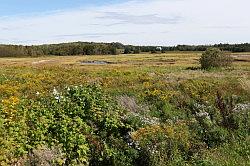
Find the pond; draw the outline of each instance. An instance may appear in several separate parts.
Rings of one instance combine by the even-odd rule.
[[[116,64],[114,62],[102,61],[81,61],[80,64],[84,64],[82,65],[87,64]]]

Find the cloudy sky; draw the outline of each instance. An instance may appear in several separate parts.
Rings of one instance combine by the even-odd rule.
[[[235,43],[250,42],[250,12],[249,8],[250,4],[250,0],[0,0],[0,43],[11,44],[32,44],[55,43],[77,41],[116,42],[121,42],[125,44],[144,45],[162,45],[193,44]]]

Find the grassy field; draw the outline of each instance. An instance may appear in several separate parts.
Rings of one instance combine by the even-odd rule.
[[[36,103],[39,98],[45,98],[51,95],[55,89],[60,92],[68,86],[74,86],[96,84],[100,85],[101,89],[113,99],[126,112],[121,115],[127,125],[131,126],[131,137],[140,144],[141,149],[147,149],[152,140],[160,141],[158,145],[164,141],[156,135],[155,131],[166,135],[176,147],[171,152],[166,150],[166,144],[162,145],[164,149],[158,148],[154,154],[145,154],[149,159],[149,165],[221,165],[245,165],[250,164],[249,143],[249,119],[244,120],[240,116],[232,121],[238,124],[235,130],[223,124],[223,111],[231,111],[238,106],[243,104],[247,107],[242,112],[246,111],[249,116],[250,90],[250,53],[231,54],[235,59],[232,67],[206,71],[199,69],[199,59],[202,52],[170,52],[161,54],[142,54],[95,56],[56,56],[32,58],[0,58],[0,93],[2,117],[0,131],[4,130],[7,132],[1,135],[2,141],[7,138],[8,142],[0,146],[0,165],[18,163],[22,163],[33,150],[46,145],[45,140],[38,144],[32,144],[32,148],[25,147],[23,142],[13,136],[5,130],[3,126],[8,127],[7,123],[14,123],[18,120],[14,118],[23,100],[32,100]],[[119,157],[120,153],[114,151],[113,157],[101,159],[99,164],[104,165],[101,161],[112,159],[112,165],[125,165]],[[64,157],[68,164],[72,161],[89,163],[91,158],[89,150],[83,160],[79,160],[74,156]],[[212,118],[211,123],[197,118],[198,113],[209,113]],[[217,107],[218,99],[227,104],[231,101],[232,109]],[[123,159],[129,163],[132,159],[123,154]],[[197,104],[203,106],[195,113]],[[216,113],[207,111],[212,106]],[[166,158],[163,154],[174,153]],[[66,147],[64,153],[71,153]],[[183,134],[183,138],[179,138],[178,133]],[[91,150],[91,142],[87,147]],[[27,108],[31,105],[21,105]],[[154,135],[148,139],[148,134]],[[22,151],[15,151],[21,147]],[[201,134],[199,129],[206,133]],[[172,130],[176,133],[171,134]],[[146,143],[142,141],[150,141]],[[182,144],[180,147],[178,142]]]
[[[210,71],[205,71],[199,70],[199,58],[202,53],[190,52],[172,52],[164,54],[137,54],[133,55],[105,56],[62,56],[31,58],[1,58],[0,60],[1,72],[1,86],[13,86],[17,89],[16,92],[21,92],[27,89],[34,92],[39,91],[50,90],[54,87],[60,87],[68,85],[81,84],[88,82],[96,82],[101,84],[111,91],[116,92],[128,93],[140,90],[147,81],[154,83],[168,83],[175,82],[175,83],[191,79],[207,79],[221,81],[228,79],[232,79],[237,80],[247,85],[250,78],[250,54],[235,54],[236,60],[232,68]],[[109,63],[107,64],[99,64],[101,63]],[[2,96],[6,93],[2,92]],[[0,88],[4,91],[5,88]]]

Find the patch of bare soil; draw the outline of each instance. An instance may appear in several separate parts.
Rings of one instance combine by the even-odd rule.
[[[42,60],[33,62],[32,61],[32,65],[45,64],[52,63],[56,61],[54,60]]]

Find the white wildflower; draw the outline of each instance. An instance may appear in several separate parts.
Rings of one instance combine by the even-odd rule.
[[[55,96],[56,101],[57,100],[60,100],[60,96]]]
[[[54,87],[53,91],[53,95],[58,96],[56,95],[60,95],[59,94],[55,87]]]
[[[197,115],[195,116],[202,118],[210,119],[209,113],[205,112],[200,112],[195,114]]]
[[[54,88],[52,94],[54,95],[56,100],[61,101],[59,100],[63,97],[61,97],[59,92],[57,91],[55,87]]]
[[[247,104],[239,103],[241,104],[237,104],[234,108],[233,111],[235,112],[239,112],[244,111],[250,109],[250,103],[245,103]]]

